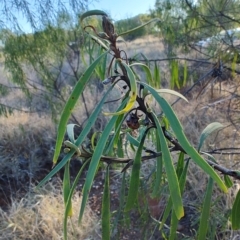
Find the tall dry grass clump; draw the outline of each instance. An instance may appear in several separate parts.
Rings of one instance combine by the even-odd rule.
[[[7,212],[0,208],[0,239],[4,240],[9,239],[13,239],[24,240],[28,239],[41,240],[58,240],[63,239],[63,233],[62,229],[64,206],[62,194],[55,184],[50,183],[39,193],[35,193],[33,194],[29,193],[19,201],[15,200],[14,199]],[[98,233],[99,229],[98,220],[89,207],[86,208],[81,227],[78,226],[78,211],[82,199],[77,193],[73,198],[73,211],[74,213],[68,225],[68,233],[69,239],[100,239]]]

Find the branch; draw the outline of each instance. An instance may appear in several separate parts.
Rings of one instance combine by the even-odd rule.
[[[122,170],[122,172],[126,171],[133,163],[134,159],[132,158],[117,158],[105,156],[102,156],[100,160],[107,163],[107,164],[116,163],[120,164],[119,163],[123,164],[126,163],[126,164]],[[205,159],[206,162],[216,170],[222,173],[222,174],[230,176],[236,179],[240,180],[240,172],[238,171],[229,169],[222,166],[209,160]],[[162,156],[162,152],[155,152],[157,153],[151,152],[153,153],[148,156],[142,156],[141,162],[156,158],[157,157]],[[169,150],[172,152],[178,150],[174,147],[173,147]],[[234,154],[240,154],[240,153],[231,153]],[[218,153],[220,154],[222,153],[220,152]],[[217,152],[215,152],[216,153],[217,155]]]

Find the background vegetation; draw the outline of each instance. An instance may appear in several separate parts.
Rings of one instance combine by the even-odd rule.
[[[40,198],[59,198],[60,187],[57,183],[51,188],[39,197],[32,193],[32,188],[51,170],[56,136],[56,130],[62,110],[73,88],[85,70],[103,51],[96,42],[91,41],[79,24],[79,16],[87,7],[87,3],[74,1],[66,5],[48,1],[38,3],[37,8],[31,8],[26,4],[17,4],[15,1],[1,2],[5,17],[1,23],[1,69],[0,90],[1,98],[0,107],[2,132],[0,142],[1,150],[1,215],[3,220],[0,230],[3,239],[7,239],[14,234],[17,239],[25,239],[32,236],[36,239],[44,239],[48,231],[38,222],[35,232],[24,231],[25,227],[30,227],[33,223],[26,221],[25,226],[19,225],[23,218],[18,218],[20,209],[28,210],[32,213],[32,209],[40,213],[46,205],[38,204]],[[193,145],[198,146],[199,137],[204,128],[212,122],[220,122],[225,127],[209,137],[203,146],[204,151],[214,156],[218,164],[228,170],[238,170],[239,163],[239,32],[226,30],[239,28],[239,20],[240,1],[220,1],[163,1],[156,1],[155,8],[151,9],[149,14],[142,14],[133,18],[115,22],[116,32],[124,32],[145,23],[156,16],[162,21],[122,36],[126,42],[118,42],[120,48],[125,50],[130,62],[142,62],[149,66],[154,76],[153,86],[178,90],[188,98],[190,104],[168,97],[184,127],[185,132]],[[166,178],[161,196],[152,198],[151,194],[146,194],[144,180],[138,194],[143,207],[135,209],[128,218],[121,219],[114,233],[120,238],[126,236],[144,236],[148,239],[168,236],[170,223],[166,222],[162,231],[158,231],[168,196]],[[178,226],[178,238],[187,236],[195,239],[200,222],[207,182],[207,176],[194,165],[190,163],[185,192],[183,198],[186,216]],[[221,193],[217,187],[213,187],[209,224],[207,235],[208,239],[237,239],[240,233],[232,229],[229,218],[233,203],[239,187],[239,180],[235,180],[228,194]],[[76,105],[69,122],[78,124],[77,136],[105,91],[101,81],[107,77],[106,66],[102,64],[97,66],[91,79]],[[103,192],[101,174],[106,172],[103,165],[99,170],[98,182],[102,184],[94,184],[89,203],[95,213],[101,212],[101,204],[96,199]],[[121,177],[118,166],[111,169],[112,204],[113,216],[119,205],[117,190],[120,186]],[[10,4],[18,11],[26,15],[34,30],[34,34],[23,33],[11,9]],[[108,120],[106,116],[100,115],[89,135],[85,145],[91,145],[92,134],[103,130]],[[116,111],[116,102],[111,100],[122,97],[123,90],[115,90],[109,98],[110,103],[104,105],[104,111],[111,112]],[[142,179],[148,179],[154,166],[154,160],[142,163],[141,174]],[[98,17],[88,19],[88,24],[100,29]],[[71,172],[72,177],[81,164],[73,158]],[[87,230],[86,236],[94,235],[94,239],[98,238],[99,225],[95,224],[94,233]],[[141,79],[145,77],[144,72],[138,68],[138,74]],[[70,239],[79,239],[75,229],[75,236],[68,235]],[[76,196],[76,211],[79,211],[79,200]],[[129,146],[126,154],[135,154]],[[150,148],[155,140],[148,139]],[[92,216],[93,221],[100,221],[97,216]],[[84,213],[92,217],[91,210]],[[57,229],[62,229],[59,219]],[[79,192],[83,183],[80,179]],[[61,171],[57,177],[63,178]],[[54,10],[45,12],[45,8]],[[11,23],[7,29],[5,23]],[[57,240],[59,236],[50,236]],[[152,189],[150,183],[147,189]]]

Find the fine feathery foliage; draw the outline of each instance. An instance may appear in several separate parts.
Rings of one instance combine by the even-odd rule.
[[[82,27],[89,35],[104,51],[92,63],[78,80],[63,110],[59,124],[57,138],[53,160],[54,168],[40,183],[39,187],[45,183],[64,166],[63,190],[65,207],[64,224],[64,238],[67,239],[67,226],[68,218],[72,216],[72,211],[71,200],[79,179],[85,169],[87,173],[82,191],[82,201],[79,211],[79,223],[81,223],[93,182],[99,167],[106,169],[102,203],[102,239],[110,239],[113,229],[119,221],[119,216],[126,218],[137,206],[141,207],[141,202],[139,196],[142,184],[141,167],[144,161],[155,159],[156,166],[149,177],[153,187],[149,189],[153,196],[161,197],[163,185],[167,186],[166,191],[168,198],[161,221],[154,220],[163,231],[163,226],[169,216],[171,220],[171,228],[169,233],[163,233],[163,235],[169,234],[168,239],[176,239],[178,221],[184,216],[183,195],[190,161],[199,166],[209,179],[202,207],[202,212],[198,234],[198,239],[205,239],[208,228],[207,222],[210,214],[212,190],[214,181],[222,191],[227,192],[230,185],[230,179],[225,183],[212,166],[214,158],[201,152],[201,147],[208,136],[223,125],[216,122],[208,125],[200,137],[199,146],[196,150],[188,140],[181,124],[172,107],[164,97],[165,93],[177,96],[186,100],[182,95],[172,90],[155,88],[159,86],[159,72],[156,64],[152,74],[150,67],[143,64],[129,64],[126,53],[118,48],[117,38],[123,34],[117,34],[113,25],[105,12],[97,10],[93,10],[83,14],[80,19]],[[106,77],[102,84],[109,86],[102,99],[94,109],[80,135],[75,140],[74,125],[68,123],[73,108],[80,97],[93,72],[101,69],[101,75]],[[120,199],[119,210],[115,220],[110,211],[111,195],[110,186],[111,172],[113,168],[121,169],[123,179],[119,199]],[[111,113],[103,111],[103,105],[116,84],[123,89],[125,93],[116,111]],[[91,147],[86,147],[85,142],[92,127],[101,112],[110,118],[106,126],[99,136],[93,135]],[[79,158],[83,164],[73,182],[70,181],[69,164],[73,156]],[[86,18],[97,15],[102,18],[102,30],[100,31],[94,26],[85,24]],[[232,214],[231,220],[235,229],[239,228],[239,221],[234,213],[239,212],[239,193]],[[146,81],[138,79],[135,66],[140,66],[146,74]],[[129,158],[127,151],[123,151],[123,145],[131,147],[136,150],[134,158]],[[173,75],[171,81],[175,83],[178,77],[177,66],[173,61],[172,70]],[[154,146],[151,150],[146,147],[146,142],[151,139]],[[107,55],[111,57],[107,71],[105,70]],[[63,159],[59,160],[63,143],[65,146]],[[66,132],[69,140],[63,140]],[[138,139],[133,136],[134,132],[138,133]],[[158,19],[152,19],[149,23],[158,21]],[[125,84],[120,86],[120,81]],[[145,27],[146,23],[139,27]],[[179,154],[177,159],[175,153]]]

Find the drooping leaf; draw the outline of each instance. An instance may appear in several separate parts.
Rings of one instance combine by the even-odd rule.
[[[189,101],[180,93],[176,91],[169,89],[157,89],[156,91],[159,93],[166,93],[174,95],[179,97],[187,102]]]
[[[190,161],[187,161],[184,168],[182,172],[180,173],[180,167],[181,167],[179,163],[184,158],[184,154],[181,153],[179,157],[178,163],[177,167],[176,172],[178,176],[179,180],[179,185],[181,194],[183,194],[184,189],[186,181],[187,173],[189,162]],[[171,196],[170,196],[166,207],[162,218],[161,221],[159,229],[160,230],[162,229],[171,211],[172,207],[172,203]],[[179,175],[178,174],[181,174],[181,176]]]
[[[154,118],[154,122],[157,128],[157,134],[159,134],[160,143],[161,145],[162,157],[164,164],[167,177],[168,181],[168,185],[173,205],[174,210],[178,219],[182,218],[184,214],[184,212],[181,195],[180,192],[179,184],[175,169],[173,163],[171,155],[168,148],[167,143],[157,117],[153,112],[152,115]]]
[[[148,66],[142,63],[134,63],[130,65],[130,67],[139,66],[143,69],[146,75],[146,80],[148,84],[152,86],[153,84],[153,78],[150,70]]]
[[[218,129],[223,127],[223,125],[221,123],[217,122],[212,122],[214,123],[210,123],[202,132],[200,138],[198,148],[198,150],[199,152],[206,138],[214,131]]]
[[[75,141],[74,132],[74,128],[76,125],[79,126],[76,124],[68,124],[67,127],[67,133],[68,137],[73,144]]]
[[[209,179],[205,195],[202,211],[201,210],[200,225],[198,231],[198,235],[197,239],[200,240],[204,240],[208,238],[206,237],[208,228],[210,214],[211,204],[211,199],[213,191],[213,186],[214,182],[212,178],[210,176]]]
[[[194,162],[203,169],[203,171],[210,175],[224,192],[227,192],[227,188],[219,176],[214,170],[191,145],[187,139],[183,131],[183,128],[173,110],[169,104],[164,98],[159,95],[157,91],[145,83],[142,83],[151,93],[156,100],[158,102],[169,121],[170,124],[179,142],[179,143],[187,154],[191,157]]]
[[[225,185],[229,188],[231,188],[233,186],[233,182],[228,175],[224,175],[224,179]]]

